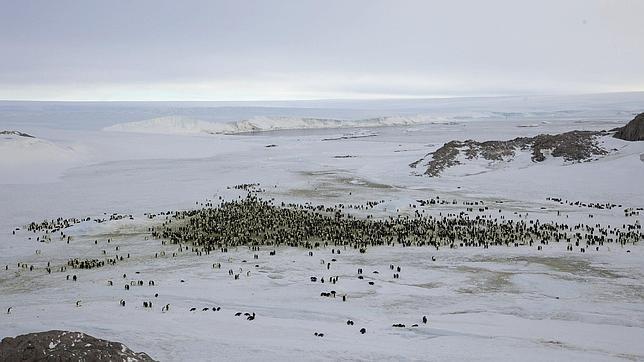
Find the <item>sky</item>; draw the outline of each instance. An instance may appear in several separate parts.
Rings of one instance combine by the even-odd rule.
[[[365,0],[185,1],[142,0],[136,1],[0,0],[0,100],[258,100],[406,98],[540,94],[561,94],[644,91],[644,28],[640,19],[644,11],[643,0],[510,0],[394,1]]]

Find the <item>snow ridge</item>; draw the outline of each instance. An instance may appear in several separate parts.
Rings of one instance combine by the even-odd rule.
[[[401,126],[438,123],[443,124],[454,123],[445,119],[420,115],[408,117],[393,116],[354,120],[348,120],[317,118],[287,117],[255,117],[250,119],[223,123],[210,122],[178,116],[169,116],[133,122],[121,123],[103,128],[103,131],[166,134],[235,134],[284,130],[372,127]]]

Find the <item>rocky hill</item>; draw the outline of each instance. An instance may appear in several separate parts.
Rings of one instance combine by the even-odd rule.
[[[532,137],[520,137],[505,141],[488,141],[482,142],[471,140],[462,141],[454,140],[446,143],[434,152],[429,153],[422,158],[410,164],[411,168],[417,168],[419,164],[427,167],[423,174],[433,177],[439,176],[445,169],[461,164],[467,161],[481,158],[493,162],[513,159],[518,151],[530,151],[532,162],[541,162],[545,160],[547,152],[553,157],[562,157],[565,161],[578,162],[589,160],[594,156],[604,155],[609,152],[597,144],[596,137],[608,135],[604,132],[586,131],[572,131],[555,135],[543,134]]]
[[[640,141],[644,140],[644,113],[641,113],[638,115],[626,125],[624,127],[618,128],[616,133],[613,137],[629,141]]]
[[[10,337],[4,338],[0,343],[0,361],[115,361],[142,362],[155,361],[145,353],[136,353],[120,343],[95,338],[84,333],[53,330],[44,332],[32,333],[18,336],[14,338]]]

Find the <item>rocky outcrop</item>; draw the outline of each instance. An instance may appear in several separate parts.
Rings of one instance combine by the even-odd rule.
[[[124,361],[155,361],[145,353],[136,353],[120,343],[95,338],[84,333],[53,330],[44,332],[32,333],[18,336],[14,338],[10,337],[4,338],[0,343],[0,360],[9,362],[18,361]]]
[[[35,137],[29,134],[18,131],[13,131],[3,130],[5,131],[0,131],[0,135],[11,135],[25,137],[31,138],[35,138]]]
[[[629,141],[644,141],[644,113],[641,113],[638,115],[625,126],[617,129],[617,131],[614,136],[616,138]]]
[[[410,164],[411,168],[416,168],[422,163],[426,168],[424,174],[433,177],[439,176],[442,171],[462,163],[458,158],[461,153],[465,154],[465,159],[469,160],[481,158],[491,161],[509,160],[514,157],[517,150],[530,150],[532,162],[543,162],[546,158],[545,154],[548,150],[553,157],[560,157],[567,161],[576,162],[586,161],[595,156],[604,155],[609,152],[596,144],[596,137],[608,134],[604,132],[584,131],[572,131],[555,135],[543,134],[533,137],[521,137],[505,141],[490,141],[480,142],[472,140],[460,141],[451,141],[445,144],[434,152],[428,154],[424,157]]]

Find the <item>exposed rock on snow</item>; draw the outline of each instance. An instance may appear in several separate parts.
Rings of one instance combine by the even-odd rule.
[[[18,336],[14,338],[10,337],[4,338],[0,343],[0,361],[126,361],[130,362],[143,361],[155,361],[145,353],[137,353],[120,343],[100,339],[78,332],[53,330],[44,332],[32,333]]]
[[[0,131],[0,135],[9,135],[25,137],[31,138],[35,138],[34,136],[18,131],[13,130],[9,131],[10,130],[3,130],[5,131]]]
[[[460,141],[454,140],[447,143],[435,151],[410,164],[410,167],[415,168],[420,164],[427,160],[425,164],[427,168],[424,174],[434,177],[438,176],[446,169],[460,164],[459,155],[464,154],[466,160],[481,158],[490,161],[512,160],[518,150],[531,151],[531,161],[540,163],[546,159],[545,153],[549,152],[554,157],[561,157],[566,161],[580,162],[588,160],[595,156],[606,155],[608,151],[599,146],[596,141],[597,136],[607,135],[605,132],[585,131],[572,131],[556,135],[543,134],[533,137],[520,137],[505,141],[490,141],[480,142],[472,140]]]
[[[641,113],[638,115],[625,126],[617,129],[617,131],[613,137],[621,139],[628,141],[640,141],[644,140],[644,113]]]

